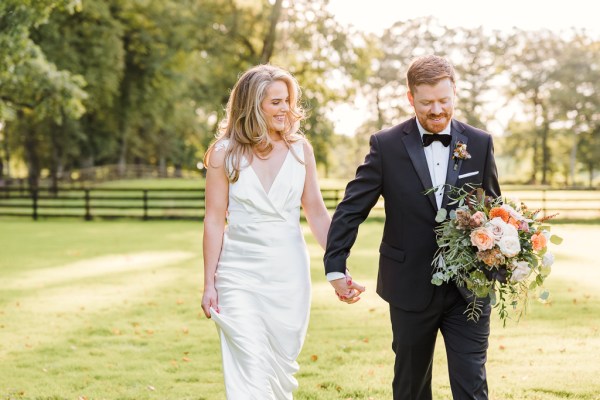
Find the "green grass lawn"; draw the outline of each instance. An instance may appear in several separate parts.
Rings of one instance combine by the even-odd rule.
[[[202,276],[201,243],[202,224],[195,222],[176,222],[47,220],[39,221],[1,219],[0,224],[0,280],[0,399],[208,399],[224,399],[218,337],[213,323],[203,317],[200,306]],[[496,317],[493,322],[488,365],[490,399],[600,399],[600,267],[592,251],[600,240],[600,225],[560,225],[553,227],[566,241],[554,249],[558,259],[547,283],[551,293],[551,303],[544,305],[532,301],[527,314],[520,322],[510,321],[505,329]],[[312,257],[313,299],[309,332],[300,358],[299,387],[295,399],[390,399],[393,357],[387,306],[375,293],[376,259],[382,225],[379,221],[364,224],[350,262],[355,280],[365,282],[368,288],[361,301],[352,306],[339,302],[324,279],[321,260],[322,252],[307,230],[306,234]],[[434,399],[450,399],[443,341],[440,336],[434,364]]]

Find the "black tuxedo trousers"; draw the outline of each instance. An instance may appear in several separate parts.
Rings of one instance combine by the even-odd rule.
[[[432,400],[432,391],[431,386],[434,350],[438,331],[442,334],[446,350],[448,369],[453,399],[488,399],[488,392],[485,365],[487,358],[488,339],[490,331],[490,304],[486,305],[478,322],[468,321],[465,315],[466,301],[453,284],[446,284],[435,288],[431,303],[421,312],[412,312],[390,305],[390,314],[393,336],[392,348],[395,354],[393,389],[394,400]]]

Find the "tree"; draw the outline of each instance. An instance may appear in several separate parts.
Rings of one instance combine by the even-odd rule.
[[[551,122],[555,119],[557,112],[551,100],[551,90],[556,82],[555,77],[559,64],[559,55],[564,49],[565,43],[557,34],[546,30],[534,32],[516,31],[510,39],[510,45],[503,59],[503,68],[508,74],[507,96],[517,98],[530,113],[532,122],[537,129],[533,138],[533,167],[530,182],[534,183],[538,181],[538,172],[541,172],[541,184],[550,184],[552,168],[550,144],[551,128]],[[511,134],[518,135],[518,131]]]
[[[4,140],[8,137],[13,137],[22,145],[29,170],[30,186],[36,188],[41,168],[38,141],[31,124],[23,124],[14,122],[26,117],[35,125],[47,118],[59,125],[63,123],[65,117],[80,117],[84,111],[83,100],[87,97],[83,87],[85,83],[81,77],[64,70],[60,70],[52,63],[48,61],[45,54],[30,37],[30,31],[47,22],[50,13],[55,9],[64,9],[72,13],[79,5],[79,1],[59,0],[25,1],[7,0],[0,4],[0,121],[6,121]],[[10,158],[8,147],[4,142],[4,158]],[[24,129],[17,133],[17,127]]]
[[[557,82],[551,92],[552,101],[559,111],[554,125],[559,125],[562,133],[569,141],[563,145],[568,151],[564,158],[568,166],[567,177],[567,182],[575,186],[578,163],[588,172],[588,185],[592,187],[594,178],[594,171],[598,168],[600,156],[600,42],[594,41],[583,33],[575,31],[564,50],[559,57],[560,68],[556,69],[555,78]]]

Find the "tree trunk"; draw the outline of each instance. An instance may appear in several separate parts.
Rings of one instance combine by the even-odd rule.
[[[62,150],[57,136],[59,133],[58,131],[61,127],[53,125],[49,127],[50,131],[51,139],[51,154],[52,152],[50,172],[51,176],[51,190],[55,195],[58,191],[58,181],[62,171],[61,159],[62,157]]]
[[[174,165],[174,177],[179,178],[180,178],[183,176],[182,171],[182,165],[178,163],[177,163],[175,164]]]
[[[127,136],[124,128],[122,128],[121,147],[120,152],[117,169],[119,177],[124,177],[126,172],[126,166],[127,144]]]
[[[535,91],[532,101],[533,101],[533,124],[535,135],[533,142],[533,157],[532,174],[530,178],[530,184],[537,184],[537,169],[539,154],[539,150],[538,146],[539,142],[538,138],[539,134],[537,126],[538,117],[540,105],[540,102],[538,98],[538,93],[539,92]]]
[[[265,38],[263,43],[263,47],[261,57],[261,63],[265,64],[269,62],[273,54],[276,37],[276,28],[281,14],[282,4],[283,0],[276,0],[273,6],[270,18],[270,23],[269,30]]]
[[[544,185],[548,184],[548,179],[550,175],[550,153],[548,145],[548,139],[550,130],[548,121],[545,115],[544,120],[542,127],[542,182],[540,182]]]
[[[167,176],[166,158],[165,156],[161,154],[159,157],[159,162],[158,167],[159,177],[164,178],[168,177]]]
[[[377,90],[376,95],[377,118],[377,128],[378,130],[382,130],[384,126],[384,119],[383,114],[380,103],[381,103],[380,94],[379,90]]]
[[[4,168],[6,172],[2,174],[0,174],[0,176],[6,176],[7,180],[10,180],[11,176],[10,165],[10,151],[8,133],[5,129],[3,132],[4,138],[3,142],[4,156],[5,164]]]
[[[574,135],[574,142],[570,152],[569,169],[570,183],[572,186],[576,186],[576,179],[575,172],[576,168],[577,156],[578,140],[577,135]]]
[[[39,158],[37,152],[37,145],[35,139],[35,134],[30,128],[25,131],[24,147],[28,171],[28,181],[30,190],[36,190],[38,187],[40,171],[40,163]]]

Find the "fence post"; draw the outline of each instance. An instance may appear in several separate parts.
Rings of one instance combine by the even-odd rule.
[[[148,220],[148,190],[143,190],[143,220]]]
[[[92,219],[90,205],[90,189],[84,189],[85,197],[85,214],[84,219],[87,221],[91,221]]]
[[[32,189],[31,193],[32,199],[32,214],[33,220],[37,221],[38,217],[38,189]]]
[[[546,193],[546,189],[542,189],[542,203],[543,217],[546,217],[547,215]]]

